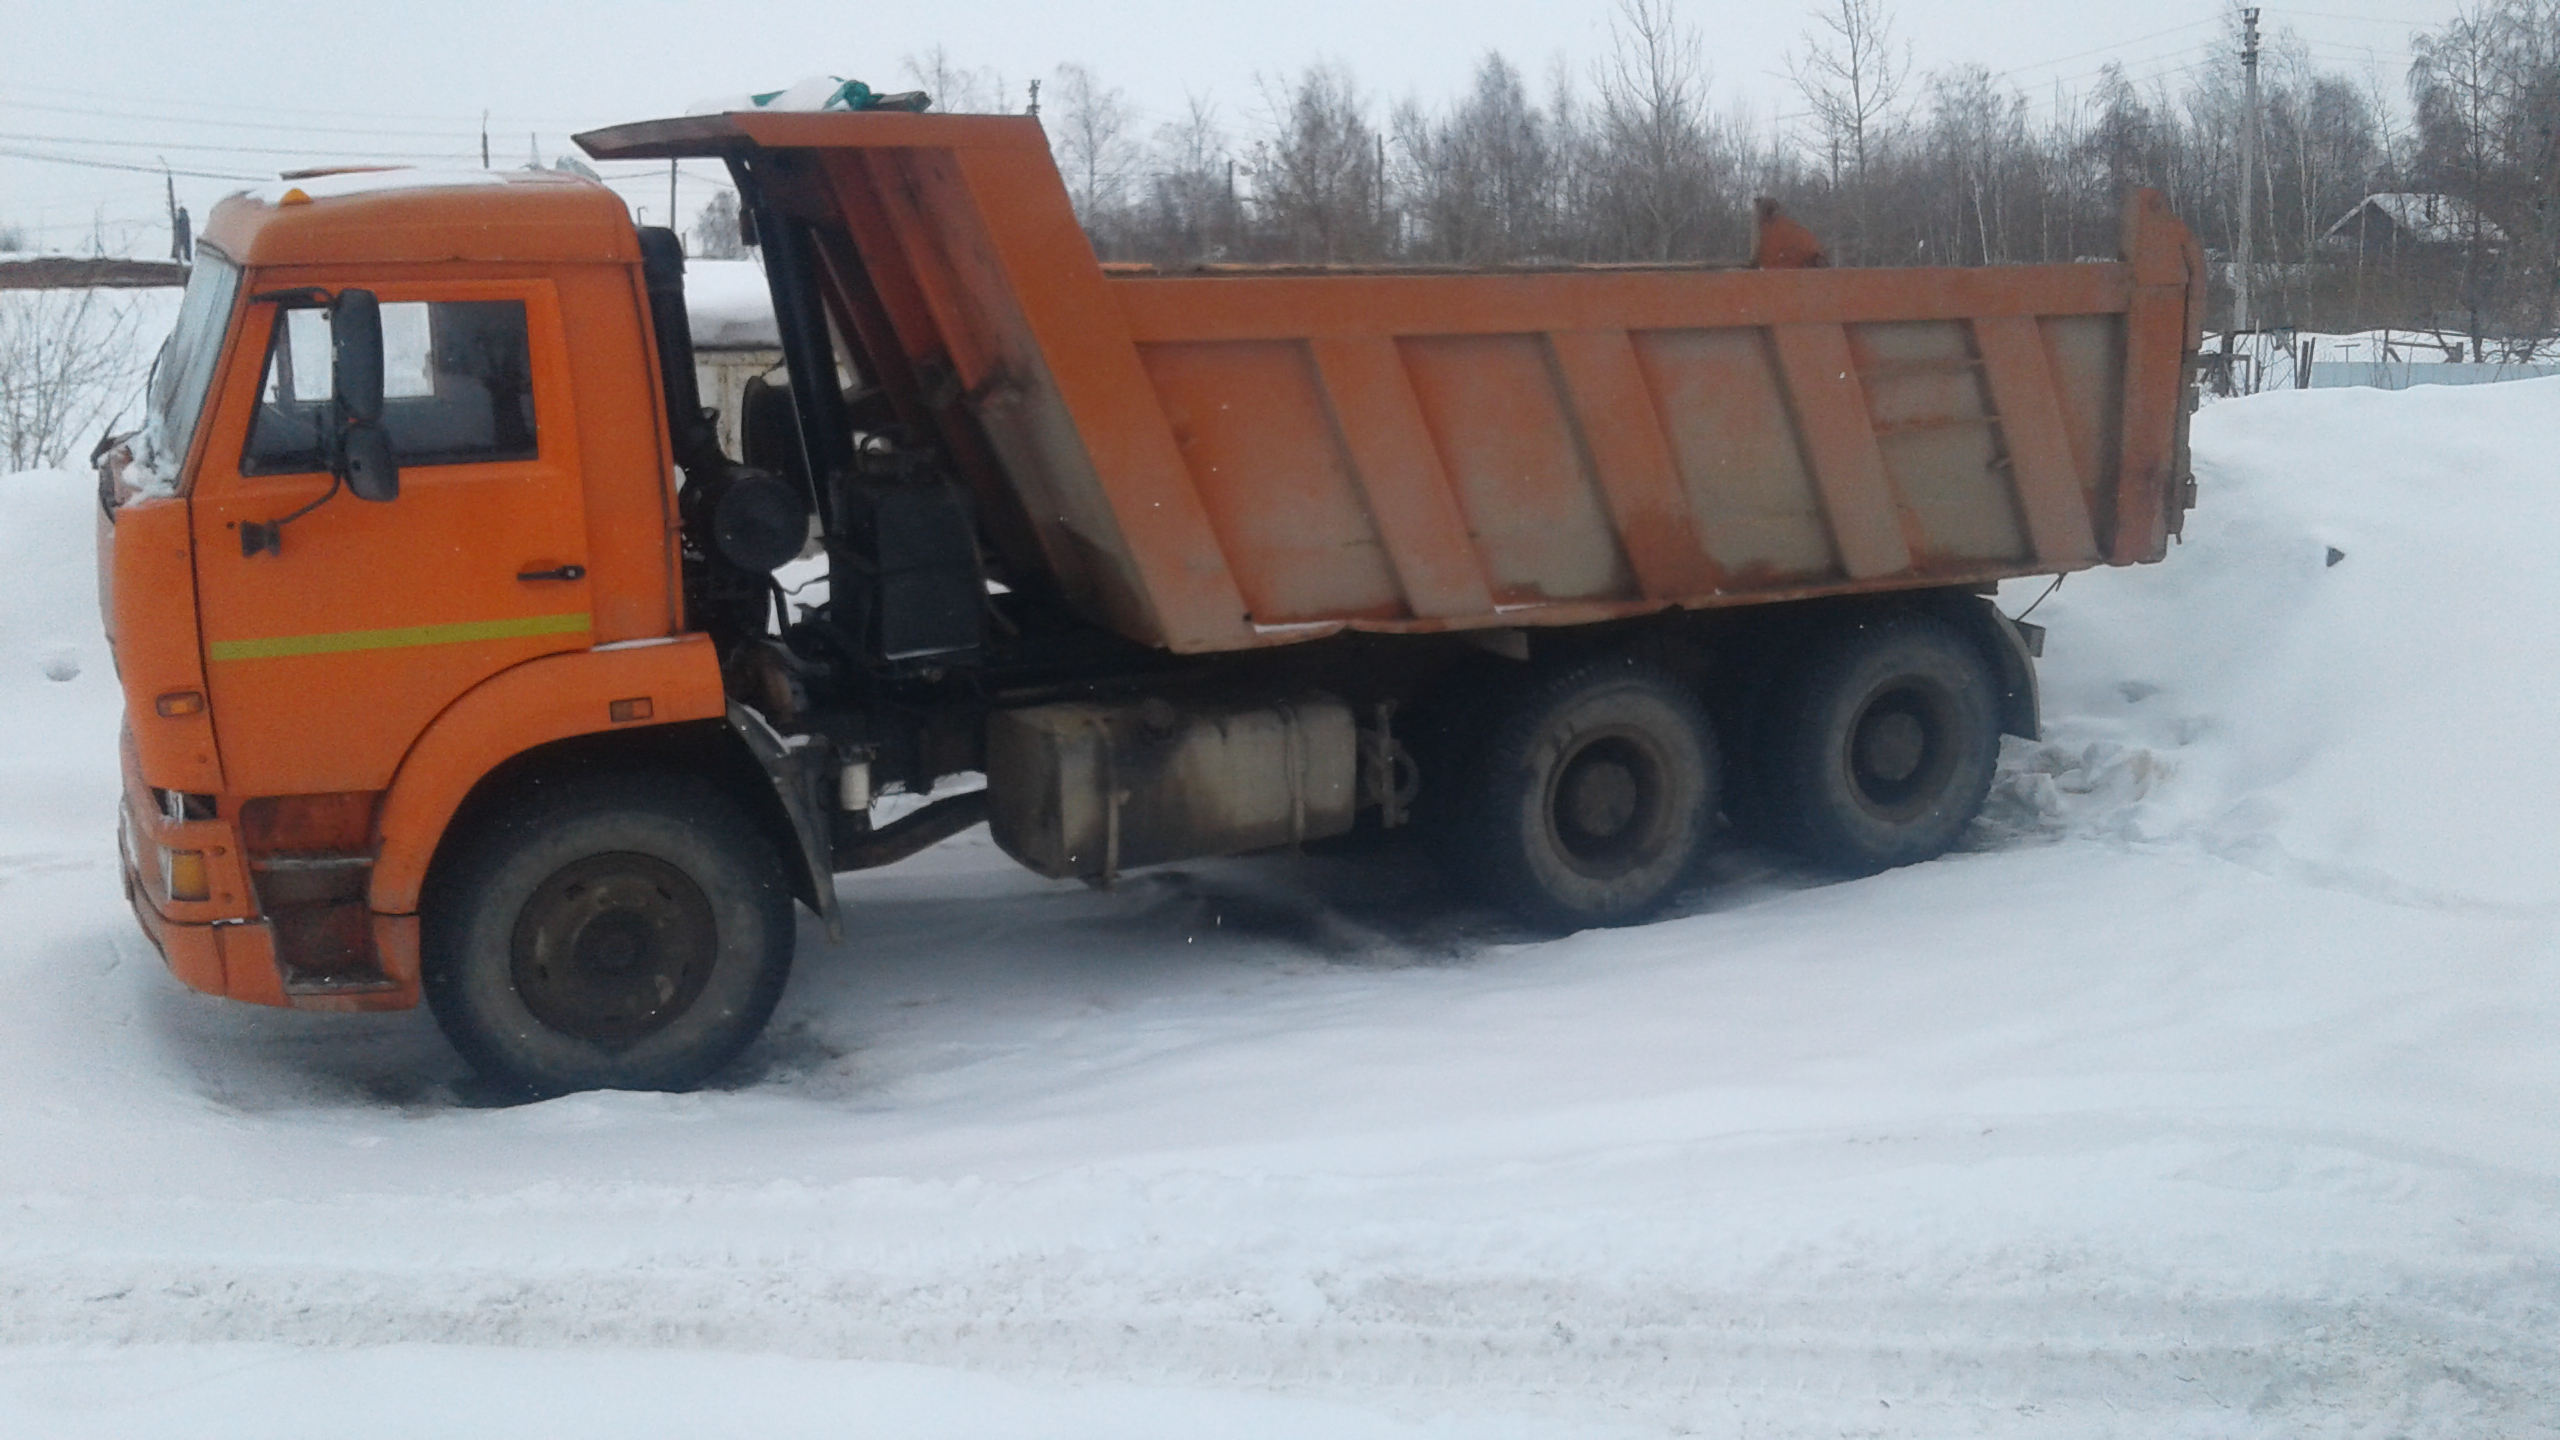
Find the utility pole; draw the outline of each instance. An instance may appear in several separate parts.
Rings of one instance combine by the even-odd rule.
[[[669,227],[677,236],[681,252],[683,234],[682,227],[678,219],[677,192],[677,161],[670,157],[669,166]]]
[[[188,212],[177,202],[174,191],[174,173],[166,170],[166,163],[164,158],[164,176],[167,186],[166,198],[171,240],[170,245],[171,259],[181,264],[191,263],[192,239]]]
[[[488,126],[489,118],[489,111],[484,109],[480,138],[481,157],[484,170],[491,168]]]
[[[2245,110],[2240,154],[2240,226],[2236,256],[2235,293],[2233,330],[2244,333],[2252,328],[2253,200],[2257,136],[2259,128],[2259,98],[2258,75],[2259,48],[2258,25],[2260,9],[2253,7],[2243,9],[2244,33],[2242,60],[2244,75]]]

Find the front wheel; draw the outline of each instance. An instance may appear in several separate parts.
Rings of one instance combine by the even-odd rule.
[[[1561,930],[1641,921],[1666,903],[1696,871],[1717,804],[1718,768],[1711,726],[1697,698],[1672,678],[1628,659],[1608,659],[1558,674],[1514,697],[1471,766],[1457,853],[1486,897],[1544,928]]]
[[[692,1088],[743,1050],[766,1024],[787,978],[794,940],[791,898],[773,844],[717,789],[690,778],[640,773],[559,783],[486,819],[431,885],[422,914],[423,992],[442,1031],[481,1075],[521,1094],[546,1095],[588,1089],[680,1090]]]

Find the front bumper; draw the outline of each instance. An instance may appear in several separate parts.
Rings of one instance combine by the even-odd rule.
[[[140,773],[138,754],[128,737],[123,749],[125,783],[118,831],[124,890],[137,921],[178,981],[197,991],[251,1003],[310,1010],[369,1011],[410,1008],[419,1001],[417,917],[370,915],[374,941],[387,983],[355,988],[288,984],[288,967],[280,963],[273,924],[263,915],[233,826],[227,818],[172,820]],[[196,851],[206,856],[210,898],[203,901],[172,900],[165,892],[157,862],[159,848]]]

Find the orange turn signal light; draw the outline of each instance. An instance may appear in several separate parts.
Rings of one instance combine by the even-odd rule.
[[[210,897],[209,877],[204,853],[196,851],[162,850],[164,888],[172,901],[205,901]]]
[[[652,719],[653,710],[651,697],[638,697],[611,701],[609,705],[609,718],[611,722],[619,723]]]
[[[178,718],[202,714],[205,708],[205,696],[199,691],[188,690],[162,694],[155,700],[155,712],[163,718]]]

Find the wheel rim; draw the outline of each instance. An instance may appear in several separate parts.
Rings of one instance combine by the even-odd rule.
[[[1666,838],[1670,813],[1663,796],[1666,761],[1647,738],[1632,731],[1612,731],[1577,737],[1553,768],[1544,809],[1558,852],[1574,870],[1589,876],[1610,877],[1638,869],[1656,857]]]
[[[1943,687],[1915,677],[1899,677],[1878,686],[1863,703],[1848,730],[1844,760],[1852,792],[1862,807],[1887,821],[1904,822],[1926,812],[1940,799],[1957,767],[1958,757],[1952,741],[1958,725],[1955,697]]]
[[[717,929],[711,905],[701,889],[684,871],[651,855],[619,852],[586,857],[556,872],[526,901],[511,939],[514,987],[531,1014],[546,1027],[573,1038],[603,1044],[634,1043],[673,1022],[699,998],[710,977],[717,951]]]

